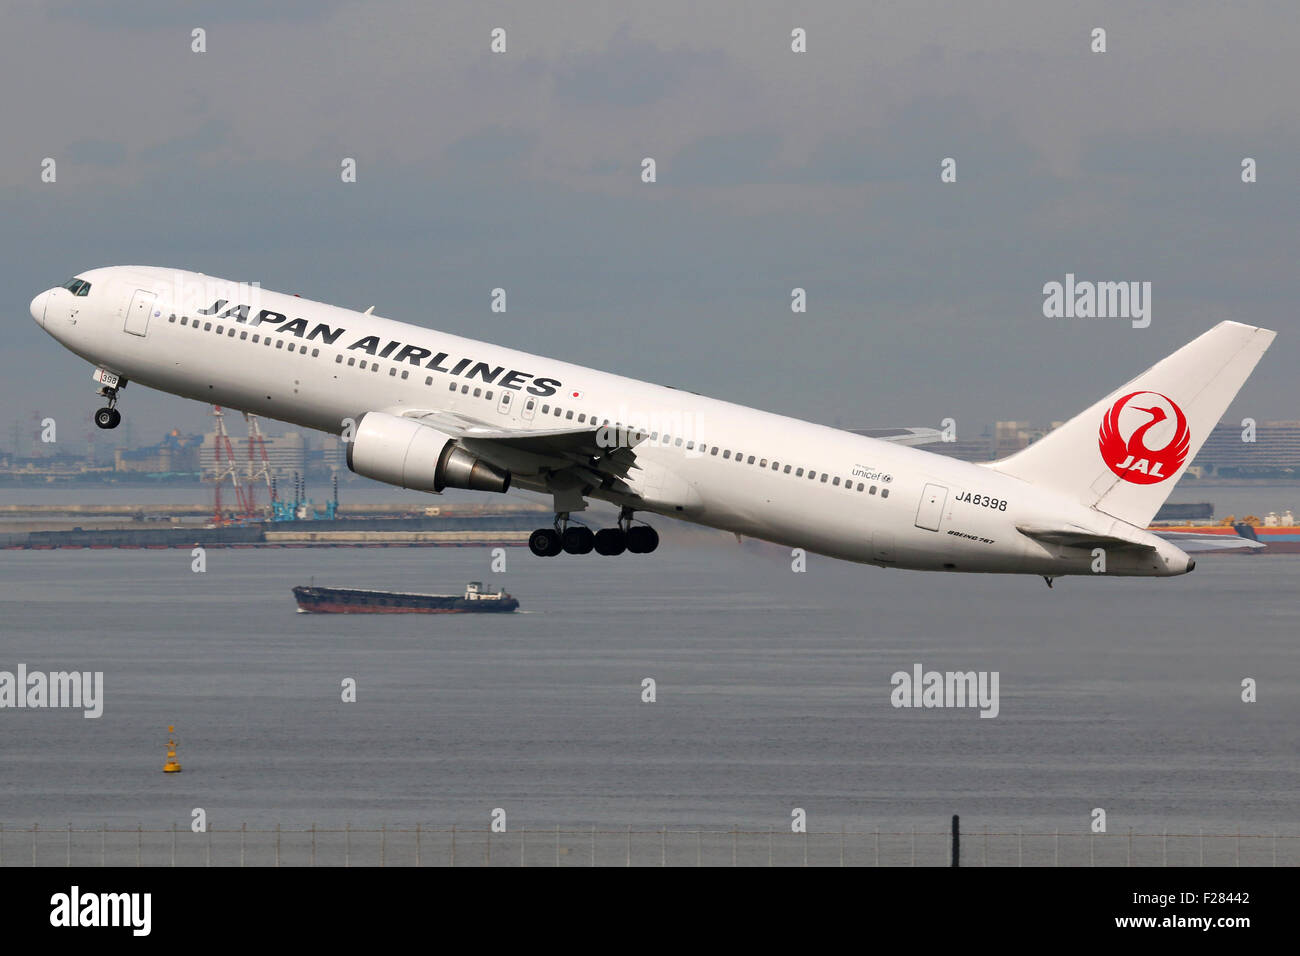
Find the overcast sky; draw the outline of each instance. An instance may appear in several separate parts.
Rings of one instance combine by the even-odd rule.
[[[89,267],[133,263],[197,270],[352,307],[826,423],[932,425],[951,415],[965,438],[992,420],[1066,418],[1223,318],[1237,319],[1282,333],[1230,413],[1300,419],[1295,371],[1300,350],[1296,287],[1300,162],[1295,93],[1300,87],[1300,7],[1292,3],[784,3],[368,2],[7,2],[0,39],[0,185],[4,217],[0,280],[11,315],[3,353],[1,443],[8,447],[12,424],[54,415],[65,440],[93,431],[91,369],[44,334],[27,314],[32,295]],[[1152,282],[1152,323],[1143,330],[1122,319],[1045,319],[1042,286],[1071,272],[1083,280]],[[131,387],[120,405],[141,443],[170,427],[207,428],[207,406]],[[490,289],[507,288],[508,313],[490,313]],[[790,312],[790,289],[807,288],[808,313]],[[656,158],[659,182],[641,183],[642,158]],[[488,51],[492,28],[506,29],[507,53]],[[1241,183],[1242,158],[1258,161],[1258,183]],[[357,159],[357,183],[340,182],[342,158]],[[1106,28],[1107,53],[1090,52],[1092,28]],[[790,52],[793,28],[806,29],[808,53]],[[192,28],[206,29],[207,53],[191,53]],[[57,183],[40,182],[43,158],[57,160]],[[943,158],[956,159],[957,182],[939,181]]]

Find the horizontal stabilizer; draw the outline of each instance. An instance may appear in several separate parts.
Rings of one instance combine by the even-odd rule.
[[[1101,548],[1108,549],[1125,549],[1154,550],[1154,546],[1148,542],[1110,534],[1101,534],[1081,528],[1059,528],[1024,525],[1018,525],[1017,530],[1029,537],[1046,544],[1087,549]]]
[[[1267,547],[1264,543],[1237,535],[1217,534],[1201,534],[1194,532],[1176,532],[1160,530],[1152,530],[1152,534],[1169,541],[1185,552],[1191,553],[1229,550],[1248,549],[1253,550]]]

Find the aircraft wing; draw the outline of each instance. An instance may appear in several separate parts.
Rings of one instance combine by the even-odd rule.
[[[626,478],[630,470],[637,467],[634,448],[649,436],[632,432],[618,432],[610,428],[589,426],[534,430],[504,428],[497,424],[446,411],[391,408],[383,411],[419,421],[456,438],[467,450],[519,476],[543,476],[567,486],[592,484],[609,487],[612,480]]]
[[[925,427],[889,426],[854,428],[845,429],[851,433],[907,446],[926,444],[941,440],[942,434],[938,429]]]

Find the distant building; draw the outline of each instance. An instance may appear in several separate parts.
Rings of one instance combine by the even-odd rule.
[[[118,472],[157,474],[196,473],[200,470],[199,451],[202,440],[200,435],[182,435],[174,428],[162,441],[155,445],[132,449],[116,448],[114,454],[114,470]]]
[[[1031,424],[1022,422],[1002,421],[995,424],[991,429],[986,427],[980,436],[969,438],[960,437],[954,442],[935,442],[920,447],[927,451],[967,461],[978,462],[991,461],[1006,457],[1038,440],[1062,423],[1058,422],[1047,425]]]
[[[1226,478],[1292,478],[1300,476],[1300,422],[1294,421],[1259,422],[1256,427],[1253,442],[1243,441],[1244,427],[1239,423],[1223,422],[1216,426],[1206,440],[1195,460],[1196,464],[1205,475]]]

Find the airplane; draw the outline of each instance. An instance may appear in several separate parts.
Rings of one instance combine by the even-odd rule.
[[[1224,320],[1034,443],[1001,460],[973,464],[918,448],[934,429],[902,428],[856,434],[382,317],[203,274],[155,267],[121,266],[90,270],[33,298],[30,314],[50,336],[89,363],[106,405],[94,413],[99,428],[120,423],[119,398],[128,382],[342,436],[351,471],[395,486],[435,493],[454,488],[501,493],[523,488],[552,498],[554,524],[531,533],[528,546],[535,555],[653,553],[660,537],[638,514],[667,516],[848,561],[890,568],[1040,575],[1050,584],[1059,575],[1176,576],[1193,570],[1195,551],[1251,545],[1244,538],[1149,532],[1147,526],[1276,335],[1270,330]],[[594,530],[578,517],[594,499],[619,508],[615,526]]]

